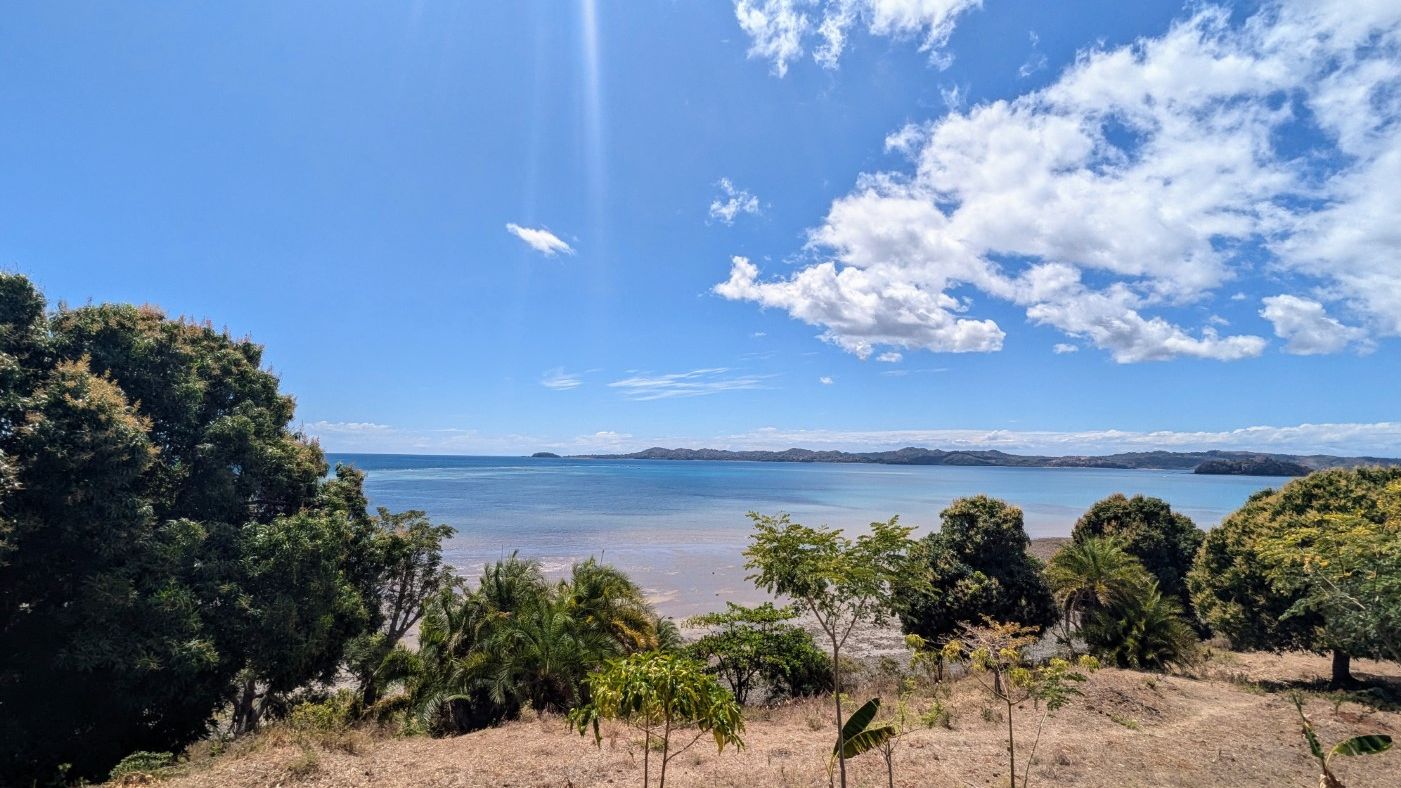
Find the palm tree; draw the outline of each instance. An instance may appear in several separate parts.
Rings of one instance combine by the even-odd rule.
[[[1127,594],[1116,598],[1110,606],[1095,613],[1081,626],[1085,639],[1102,657],[1121,667],[1140,669],[1161,669],[1188,662],[1196,651],[1197,639],[1192,629],[1182,617],[1182,610],[1174,598],[1163,596],[1154,577]]]
[[[1103,609],[1128,596],[1151,579],[1139,561],[1124,550],[1118,541],[1109,537],[1092,537],[1069,543],[1053,556],[1047,565],[1046,574],[1061,610],[1060,626],[1062,640],[1073,651],[1072,638],[1075,628],[1081,626],[1087,615],[1096,610]]]
[[[570,581],[561,585],[561,594],[570,613],[583,626],[605,633],[612,638],[624,653],[657,649],[658,639],[656,618],[641,589],[625,574],[614,567],[598,563],[594,558],[573,565]]]

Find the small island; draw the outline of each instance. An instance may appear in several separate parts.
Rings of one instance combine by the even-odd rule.
[[[544,451],[536,452],[529,456],[532,458],[546,458],[557,459],[561,456],[552,452]]]
[[[1220,459],[1203,462],[1194,469],[1194,474],[1215,475],[1280,476],[1288,477],[1305,476],[1311,472],[1310,468],[1300,463],[1266,457],[1230,460]]]

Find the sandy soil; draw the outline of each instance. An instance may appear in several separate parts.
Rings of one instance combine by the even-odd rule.
[[[1319,687],[1329,667],[1326,658],[1299,654],[1281,656],[1219,652],[1189,675],[1171,676],[1106,669],[1092,675],[1081,697],[1047,721],[1031,772],[1031,784],[1087,786],[1310,786],[1318,784],[1285,689]],[[606,729],[601,748],[571,732],[563,720],[546,716],[450,739],[377,738],[360,731],[312,742],[275,729],[215,759],[191,764],[187,775],[162,784],[173,786],[588,786],[641,784],[641,749],[624,728]],[[674,786],[826,786],[826,755],[831,748],[830,703],[814,700],[769,710],[749,710],[745,749],[718,754],[704,740],[671,762],[667,781]],[[1005,723],[971,678],[948,683],[952,727],[914,731],[902,740],[894,756],[897,786],[977,786],[1006,784]],[[1401,713],[1312,693],[1307,708],[1327,743],[1368,731],[1401,735]],[[1339,760],[1338,775],[1350,787],[1401,785],[1401,750],[1377,756]],[[866,754],[850,762],[851,786],[885,786],[885,764],[877,754]],[[1388,683],[1393,697],[1401,690],[1401,665],[1361,661],[1354,668],[1359,676]],[[1035,731],[1035,711],[1019,709],[1016,720],[1023,764]],[[870,684],[854,694],[874,694]]]

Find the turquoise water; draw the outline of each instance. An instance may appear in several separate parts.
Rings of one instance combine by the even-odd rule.
[[[957,497],[986,493],[1022,507],[1032,537],[1068,535],[1077,517],[1093,502],[1115,492],[1160,496],[1204,527],[1212,527],[1259,489],[1282,484],[1281,478],[1202,476],[1180,471],[727,462],[634,461],[380,455],[332,455],[367,472],[367,491],[373,504],[395,509],[422,509],[458,531],[446,546],[446,558],[467,573],[513,550],[542,561],[548,570],[559,571],[580,558],[596,554],[634,573],[663,608],[679,613],[704,608],[708,598],[748,598],[740,554],[749,532],[748,511],[790,513],[796,521],[855,529],[895,514],[922,534],[938,523],[938,512]]]

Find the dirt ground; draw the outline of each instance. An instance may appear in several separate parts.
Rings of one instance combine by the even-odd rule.
[[[1318,784],[1287,690],[1306,689],[1307,709],[1326,744],[1365,732],[1401,735],[1401,713],[1318,692],[1328,671],[1328,659],[1308,654],[1272,655],[1217,652],[1189,674],[1168,676],[1111,669],[1092,674],[1081,697],[1046,721],[1030,775],[1030,785],[1121,786],[1313,786]],[[377,737],[358,731],[313,741],[277,728],[214,759],[194,759],[183,776],[161,783],[172,788],[227,786],[640,786],[643,752],[625,728],[606,729],[601,747],[571,731],[563,719],[547,716],[449,739]],[[825,786],[832,739],[830,701],[812,700],[773,709],[748,709],[744,750],[719,753],[703,739],[668,765],[668,784],[676,786]],[[896,786],[967,786],[1006,785],[1005,719],[971,678],[945,684],[952,726],[918,730],[901,739],[894,757]],[[1380,755],[1338,760],[1336,772],[1349,787],[1401,785],[1401,749]],[[885,763],[872,752],[849,762],[851,786],[885,786]],[[1354,665],[1358,677],[1384,683],[1392,701],[1401,693],[1401,665],[1360,661]],[[1016,712],[1020,772],[1035,736],[1037,714],[1029,706]],[[873,694],[873,678],[856,695]]]

